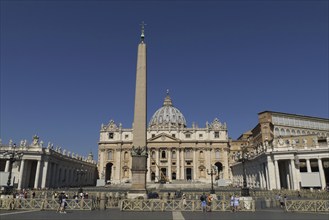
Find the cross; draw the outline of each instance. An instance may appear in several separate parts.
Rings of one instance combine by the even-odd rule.
[[[144,22],[143,20],[141,24],[140,24],[142,28],[142,33],[144,33],[145,26],[148,25],[144,23]]]

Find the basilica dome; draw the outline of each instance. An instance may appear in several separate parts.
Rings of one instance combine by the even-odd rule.
[[[167,96],[166,96],[162,107],[157,110],[153,115],[149,123],[149,127],[152,128],[167,128],[172,127],[170,128],[177,127],[186,127],[186,122],[185,118],[181,112],[177,108],[173,107],[172,101],[167,91]]]

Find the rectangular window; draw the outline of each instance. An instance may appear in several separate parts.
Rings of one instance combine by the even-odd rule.
[[[187,138],[191,138],[191,134],[185,134],[186,139]]]
[[[125,137],[125,139],[128,139],[129,135],[126,134]]]
[[[219,138],[219,132],[217,130],[214,134],[214,138]]]
[[[115,133],[111,132],[109,134],[109,139],[113,139],[114,138],[114,134]]]
[[[152,134],[152,138],[156,137],[155,136],[155,134]]]
[[[203,138],[203,134],[199,134],[199,138]]]
[[[176,137],[175,134],[171,134],[173,135],[171,136],[175,138]]]

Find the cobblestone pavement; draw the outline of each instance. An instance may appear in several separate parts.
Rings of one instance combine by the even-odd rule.
[[[280,209],[264,210],[253,212],[238,212],[234,213],[228,212],[209,212],[205,213],[199,212],[128,212],[122,212],[118,209],[108,209],[104,211],[94,210],[96,211],[69,211],[65,214],[56,213],[55,211],[16,211],[18,210],[10,211],[0,211],[0,219],[3,220],[19,219],[30,220],[36,220],[45,219],[49,220],[56,219],[63,220],[67,219],[71,220],[76,219],[95,219],[118,220],[197,220],[201,219],[212,220],[225,220],[227,219],[232,220],[236,219],[243,220],[258,220],[262,219],[269,220],[325,220],[329,220],[329,213],[287,213]]]

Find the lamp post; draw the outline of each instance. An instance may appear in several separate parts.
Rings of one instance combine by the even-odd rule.
[[[207,174],[211,176],[211,189],[210,193],[213,194],[215,194],[215,191],[213,185],[213,176],[217,175],[217,167],[213,166],[212,166],[210,170],[207,169]]]
[[[236,155],[236,156],[235,160],[242,163],[243,179],[243,186],[241,190],[241,196],[250,196],[249,191],[249,187],[247,187],[246,174],[245,166],[245,162],[249,160],[250,159],[250,155],[247,148],[247,145],[242,145],[241,148],[241,154],[239,151]]]
[[[4,157],[8,158],[9,164],[9,173],[7,182],[7,186],[5,187],[4,192],[5,195],[9,195],[12,194],[13,190],[13,188],[9,185],[11,185],[12,169],[13,163],[21,159],[23,155],[23,153],[18,153],[16,149],[16,144],[13,144],[12,149],[4,152],[3,155]]]
[[[79,188],[78,193],[82,193],[83,191],[81,181],[82,181],[82,177],[87,173],[87,170],[83,168],[85,167],[82,165],[81,164],[81,168],[76,170],[78,176],[80,176],[79,181]]]

